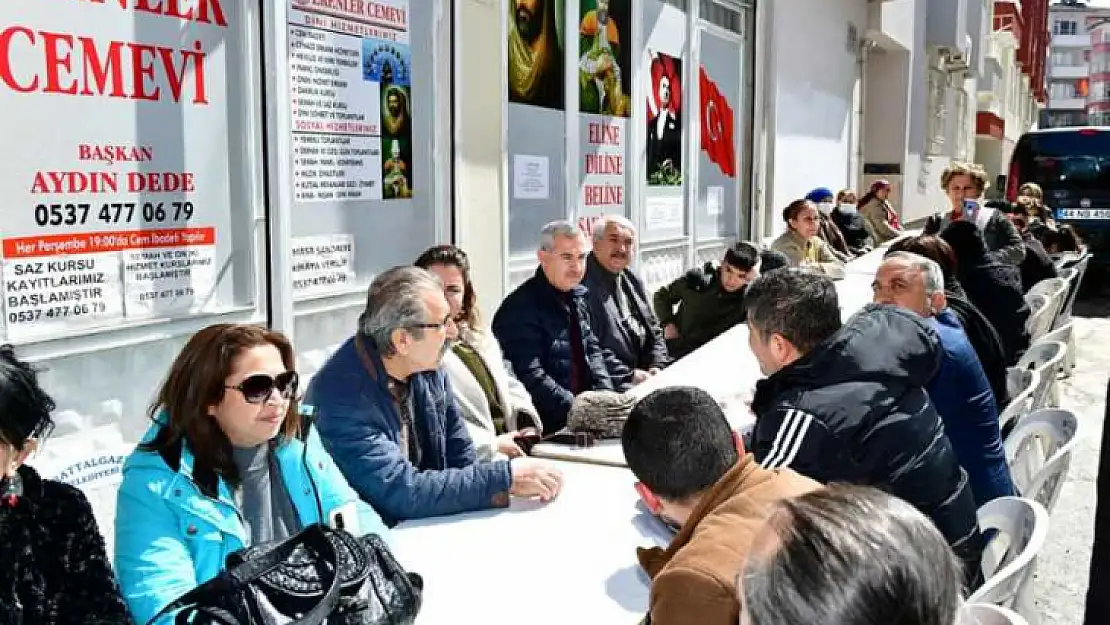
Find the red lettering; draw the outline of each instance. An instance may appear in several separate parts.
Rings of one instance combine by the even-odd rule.
[[[195,175],[190,172],[179,173],[171,172],[148,173],[144,172],[127,172],[127,192],[134,193],[146,192],[157,193],[186,192],[185,193],[195,192]]]
[[[133,43],[131,49],[133,79],[134,91],[131,98],[157,101],[160,96],[160,88],[154,86],[153,91],[148,93],[146,89],[146,81],[148,79],[155,80],[154,71],[153,57],[148,64],[144,59],[144,53],[149,53],[152,57],[157,54],[157,49],[153,46],[143,44]]]
[[[86,96],[105,93],[110,83],[110,97],[119,98],[126,97],[123,87],[124,83],[123,79],[122,54],[124,43],[120,41],[110,41],[108,52],[102,62],[95,46],[95,42],[88,38],[81,38],[84,73],[84,87],[80,94]],[[95,92],[89,87],[93,85],[97,88]],[[111,80],[109,84],[109,72],[111,72]]]
[[[77,93],[77,79],[72,79],[67,87],[61,87],[61,71],[64,70],[68,75],[72,75],[71,60],[71,53],[73,46],[73,36],[65,34],[46,32],[41,32],[43,45],[45,49],[46,76],[47,80],[46,85],[43,91],[47,93],[58,93],[72,95]],[[65,51],[59,50],[59,44],[65,44]]]
[[[588,142],[592,144],[599,144],[620,145],[620,127],[616,125],[610,125],[598,123],[590,123],[588,126]]]
[[[133,10],[144,12],[156,15],[210,24],[212,23],[224,27],[228,26],[220,0],[195,0],[197,6],[182,10],[182,4],[188,4],[191,0],[165,0],[164,5],[162,0],[134,0]],[[128,9],[128,0],[115,0],[119,7],[124,10]],[[107,0],[85,0],[97,4],[105,4]]]
[[[586,185],[583,189],[584,203],[588,206],[615,205],[623,205],[623,187],[616,185]]]
[[[18,26],[14,26],[0,32],[0,80],[15,92],[28,93],[38,90],[39,80],[37,76],[33,77],[29,86],[24,86],[18,83],[14,75],[11,60],[14,56],[11,51],[12,40],[17,33],[24,35],[34,47],[35,41],[34,32],[27,28]]]
[[[31,189],[31,194],[61,194],[118,192],[118,174],[111,172],[66,172],[47,171],[35,173]]]

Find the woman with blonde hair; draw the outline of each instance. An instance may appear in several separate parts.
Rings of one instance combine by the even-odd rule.
[[[987,174],[980,166],[968,163],[953,162],[942,173],[940,181],[950,203],[950,209],[933,215],[926,222],[923,234],[932,235],[938,234],[953,222],[968,221],[975,224],[982,233],[989,251],[1001,261],[1016,266],[1021,263],[1025,255],[1025,245],[1016,228],[1002,211],[984,205],[982,198],[987,186]]]
[[[525,455],[527,449],[542,433],[542,422],[526,388],[508,370],[496,339],[480,322],[476,292],[471,280],[469,260],[464,251],[452,245],[439,245],[426,250],[414,264],[440,277],[459,335],[444,355],[441,366],[446,373],[480,460],[488,460],[497,456],[513,458]]]
[[[151,409],[152,428],[125,464],[117,504],[116,527],[116,569],[125,599],[138,623],[145,623],[185,593],[220,574],[230,554],[250,546],[288,538],[310,525],[341,518],[342,527],[356,536],[374,533],[385,538],[387,532],[378,514],[349,486],[297,405],[298,382],[293,347],[282,334],[254,325],[216,324],[194,334],[174,361]],[[169,613],[158,620],[159,625],[175,622]]]

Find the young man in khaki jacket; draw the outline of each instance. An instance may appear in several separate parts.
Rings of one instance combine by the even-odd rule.
[[[652,579],[647,624],[660,625],[696,623],[700,625],[736,625],[740,612],[736,580],[753,538],[778,501],[820,489],[819,484],[788,469],[764,470],[742,448],[739,435],[732,431],[721,408],[707,392],[691,387],[669,387],[652,392],[635,405],[623,430],[622,445],[629,467],[640,482],[645,501],[655,514],[680,529],[668,548],[640,549],[638,553],[640,564]]]

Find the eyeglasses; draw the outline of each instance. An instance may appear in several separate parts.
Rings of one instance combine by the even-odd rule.
[[[299,378],[295,371],[287,371],[276,376],[272,376],[265,374],[257,374],[247,377],[237,385],[231,386],[224,385],[226,389],[232,389],[240,391],[247,402],[253,404],[262,403],[271,397],[273,390],[277,389],[282,399],[290,399],[296,394]]]
[[[448,327],[452,320],[450,314],[444,318],[442,322],[437,323],[427,322],[423,323],[409,324],[407,328],[414,329],[442,330]]]

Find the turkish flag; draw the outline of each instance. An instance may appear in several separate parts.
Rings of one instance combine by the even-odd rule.
[[[736,161],[734,139],[734,113],[727,100],[707,74],[704,67],[699,67],[699,83],[701,114],[701,149],[706,152],[710,160],[716,164],[724,175],[731,178],[736,177]]]

